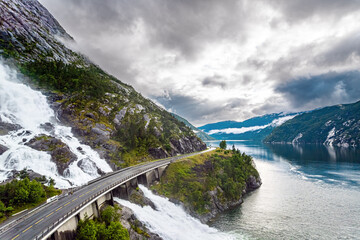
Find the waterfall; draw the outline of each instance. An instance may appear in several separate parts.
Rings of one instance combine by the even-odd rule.
[[[125,200],[117,198],[113,199],[120,204],[133,210],[134,213],[139,220],[144,223],[149,230],[157,234],[164,239],[169,240],[193,240],[197,239],[218,240],[235,239],[231,235],[221,232],[214,228],[212,228],[207,225],[203,224],[197,219],[191,216],[184,211],[183,208],[171,202],[167,199],[154,194],[144,186],[140,185],[139,188],[143,191],[144,195],[154,203],[156,207],[156,211],[149,206],[142,207]]]
[[[32,89],[21,82],[18,78],[17,72],[0,62],[0,122],[18,125],[20,129],[9,132],[7,135],[0,136],[0,144],[10,148],[0,156],[0,181],[7,179],[13,170],[21,170],[25,168],[54,179],[56,183],[56,187],[63,188],[82,185],[88,181],[99,176],[98,169],[109,173],[111,169],[107,162],[99,157],[98,153],[93,150],[88,146],[81,143],[71,132],[71,128],[61,125],[55,117],[55,114],[48,104],[45,96],[40,92]],[[64,176],[59,174],[55,163],[51,161],[50,155],[45,152],[35,150],[25,145],[29,140],[40,134],[45,134],[59,139],[67,145],[77,158],[64,172]],[[49,123],[54,127],[49,130],[40,126]],[[81,169],[78,165],[81,165]]]

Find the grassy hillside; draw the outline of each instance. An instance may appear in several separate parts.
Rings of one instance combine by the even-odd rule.
[[[268,142],[285,142],[306,143],[337,145],[355,145],[359,146],[360,142],[360,102],[350,104],[338,105],[324,108],[307,113],[304,113],[288,121],[282,125],[274,129],[272,133],[263,141]]]

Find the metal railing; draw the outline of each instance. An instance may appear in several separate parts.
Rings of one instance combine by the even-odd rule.
[[[88,203],[92,202],[97,199],[95,198],[103,194],[108,192],[122,184],[132,179],[153,169],[161,167],[167,165],[173,161],[168,161],[168,162],[155,166],[150,167],[133,174],[130,175],[109,185],[100,191],[95,194],[94,194],[89,197],[63,216],[58,219],[44,230],[38,235],[34,238],[37,240],[41,239],[54,229],[58,228],[61,223],[65,220],[66,220],[73,215],[77,214],[84,206],[90,204]]]

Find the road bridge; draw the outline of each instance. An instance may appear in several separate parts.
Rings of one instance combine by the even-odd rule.
[[[160,179],[166,167],[172,162],[209,151],[205,151],[182,155],[130,167],[106,174],[107,175],[91,181],[86,185],[80,188],[72,194],[62,197],[55,201],[43,205],[36,211],[25,216],[22,221],[17,221],[10,227],[0,229],[0,240],[12,240],[51,239],[58,240],[73,239],[78,222],[86,217],[98,217],[101,206],[106,203],[113,204],[113,196],[126,198],[131,187],[136,187],[138,183],[148,185],[155,181]]]

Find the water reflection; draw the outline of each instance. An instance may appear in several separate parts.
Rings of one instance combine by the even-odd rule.
[[[303,145],[281,144],[264,144],[260,142],[246,141],[227,141],[229,149],[233,145],[241,151],[252,156],[256,159],[266,161],[271,161],[280,162],[288,166],[291,172],[298,175],[304,179],[329,183],[333,184],[348,185],[359,187],[360,183],[360,149],[355,148],[332,147],[321,145]],[[207,143],[213,146],[217,146],[220,141],[214,141]]]
[[[354,239],[360,239],[360,168],[359,149],[345,148],[329,148],[324,146],[306,145],[274,145],[248,141],[227,141],[229,148],[233,145],[241,151],[253,156],[263,182],[260,188],[247,196],[240,207],[220,215],[211,225],[223,231],[235,234],[240,238],[251,239]],[[219,142],[212,142],[212,146],[218,146]]]

